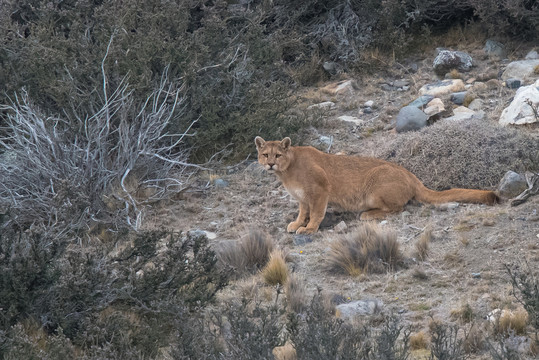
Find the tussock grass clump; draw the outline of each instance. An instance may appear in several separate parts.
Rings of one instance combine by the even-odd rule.
[[[499,334],[507,334],[512,331],[518,335],[526,335],[526,326],[528,322],[528,313],[524,309],[520,309],[515,311],[507,310],[502,310],[500,316],[497,320],[495,324],[495,332]]]
[[[217,251],[219,260],[222,266],[231,267],[236,276],[240,276],[247,272],[254,272],[263,268],[266,264],[274,247],[273,242],[267,233],[257,230],[251,229],[237,242],[221,243]]]
[[[417,253],[417,257],[421,260],[425,260],[428,257],[429,247],[432,237],[432,228],[428,227],[423,231],[423,232],[420,237],[415,244],[415,248]]]
[[[286,256],[283,251],[279,249],[274,249],[271,253],[268,261],[266,265],[262,270],[261,275],[265,282],[270,285],[281,285],[285,284],[288,278],[288,268],[285,260]]]
[[[428,338],[424,331],[419,331],[419,332],[411,334],[410,337],[410,348],[413,350],[427,349],[428,343]]]
[[[285,293],[288,310],[298,313],[302,312],[305,308],[306,304],[306,297],[305,286],[303,282],[295,275],[291,274],[288,279],[285,285]]]
[[[475,316],[474,312],[471,306],[467,303],[464,303],[460,308],[451,310],[450,315],[452,319],[457,320],[458,320],[463,323],[468,323],[474,320]]]
[[[402,254],[398,244],[396,232],[378,227],[375,223],[366,223],[354,232],[342,238],[335,240],[331,245],[328,261],[329,269],[335,271],[348,274],[354,276],[369,272],[374,273],[380,273],[396,267],[398,261],[402,258]]]
[[[497,185],[508,169],[518,172],[523,172],[529,169],[535,169],[539,167],[539,150],[536,139],[518,129],[502,128],[490,122],[474,120],[467,122],[448,122],[440,121],[419,131],[400,134],[391,141],[391,138],[384,137],[383,141],[365,145],[366,154],[373,154],[378,157],[400,164],[417,176],[427,187],[437,190],[459,187],[464,188],[491,188]]]

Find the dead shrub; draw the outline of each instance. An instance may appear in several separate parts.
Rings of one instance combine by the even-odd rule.
[[[478,353],[482,351],[485,347],[485,335],[484,331],[479,328],[476,324],[472,324],[470,328],[466,333],[464,338],[463,345],[464,350],[467,354],[474,353]]]
[[[285,260],[286,256],[283,251],[279,249],[274,249],[271,253],[268,261],[266,265],[262,270],[261,275],[265,282],[270,285],[281,285],[285,284],[288,278],[288,268]]]
[[[539,167],[539,149],[536,145],[537,140],[519,129],[502,128],[484,121],[474,120],[466,123],[458,122],[438,122],[419,131],[400,134],[392,139],[387,137],[364,146],[365,153],[398,163],[416,175],[427,187],[438,190],[454,187],[473,188],[485,188],[497,186],[500,180],[508,169],[518,172],[523,172],[529,169],[535,169]]]
[[[398,262],[402,257],[397,238],[396,232],[378,227],[375,223],[365,223],[352,233],[331,243],[328,259],[328,266],[330,270],[348,274],[352,276],[357,276],[365,272],[380,273],[395,268]]]

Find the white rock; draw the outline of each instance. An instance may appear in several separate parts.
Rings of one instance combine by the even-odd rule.
[[[316,104],[311,105],[306,109],[311,109],[315,108],[327,110],[335,108],[335,103],[330,101],[326,101],[328,102],[324,102]]]
[[[340,304],[336,306],[336,310],[341,318],[350,319],[355,317],[359,315],[371,315],[380,312],[383,306],[383,302],[381,300],[373,299],[367,300],[359,300],[348,303]]]
[[[338,119],[342,121],[349,122],[353,124],[358,125],[362,124],[364,121],[356,117],[344,115],[343,116],[339,116]]]
[[[449,80],[438,81],[440,82],[424,85],[419,91],[419,95],[431,95],[437,97],[451,93],[456,92],[465,91],[465,86],[464,82],[460,79],[447,79]]]
[[[367,100],[364,104],[365,107],[372,107],[374,105],[374,101],[373,100],[369,100],[368,102]]]
[[[217,238],[217,235],[213,232],[208,231],[204,231],[204,232],[206,236],[209,240],[213,240]]]
[[[352,80],[346,80],[330,84],[322,88],[322,91],[329,94],[334,95],[350,91],[353,91],[353,85]]]
[[[539,59],[532,59],[530,60],[525,60],[515,61],[508,64],[506,68],[501,77],[504,81],[508,79],[513,78],[519,79],[525,81],[532,81],[538,77],[534,72],[535,67],[539,65]]]
[[[454,114],[454,115],[450,117],[446,118],[446,120],[453,121],[458,121],[476,119],[483,119],[485,115],[484,111],[480,110],[481,111],[475,111],[468,108],[464,106],[460,106],[452,110]]]
[[[346,222],[342,221],[341,222],[334,226],[334,231],[340,233],[344,232],[347,228]]]
[[[425,109],[423,110],[425,114],[429,116],[433,116],[442,112],[445,111],[445,107],[443,102],[440,98],[436,98],[432,100],[427,104]]]
[[[539,59],[539,53],[537,51],[533,50],[526,55],[525,59],[528,60]]]
[[[477,98],[478,99],[474,99],[468,106],[469,109],[476,111],[482,110],[483,108],[483,103],[481,99]]]
[[[539,79],[532,85],[520,87],[516,92],[514,99],[508,107],[503,110],[499,120],[499,123],[504,126],[509,125],[519,125],[539,122],[539,120],[534,112],[534,108],[539,109]],[[533,104],[531,107],[529,103]]]

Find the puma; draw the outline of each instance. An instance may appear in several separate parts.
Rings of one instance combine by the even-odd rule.
[[[426,203],[436,204],[454,202],[482,203],[492,205],[500,200],[494,191],[464,189],[453,189],[442,191],[434,191],[426,188],[418,178],[402,166],[376,158],[327,154],[309,146],[291,146],[291,140],[287,137],[280,141],[266,141],[257,135],[255,142],[258,153],[258,161],[268,172],[276,174],[286,189],[299,203],[299,214],[296,220],[288,224],[287,231],[302,234],[315,233],[324,217],[328,204],[335,205],[346,211],[361,211],[360,220],[382,219],[389,214],[401,212],[405,204],[413,199]]]

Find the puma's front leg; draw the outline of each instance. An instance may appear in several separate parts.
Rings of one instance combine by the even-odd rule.
[[[298,234],[311,234],[317,232],[320,224],[324,218],[326,212],[328,201],[328,193],[324,194],[321,194],[309,204],[310,211],[309,216],[309,221],[305,227],[303,226],[299,227],[296,232]]]
[[[309,221],[309,208],[307,204],[300,202],[299,209],[299,213],[297,219],[293,222],[289,223],[287,227],[287,232],[292,233],[296,232],[297,229],[306,225]]]

